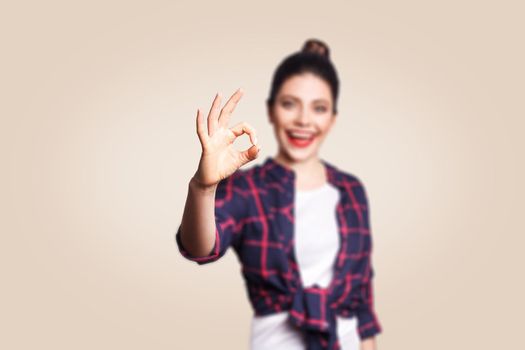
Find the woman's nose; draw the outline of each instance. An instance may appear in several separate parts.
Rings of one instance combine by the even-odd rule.
[[[308,125],[310,122],[310,116],[308,112],[304,110],[303,110],[299,112],[296,118],[296,120],[297,124],[302,125]]]

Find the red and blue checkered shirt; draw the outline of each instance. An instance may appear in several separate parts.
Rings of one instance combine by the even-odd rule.
[[[328,287],[322,288],[318,285],[306,286],[302,283],[294,250],[294,204],[295,172],[268,157],[264,162],[247,169],[239,169],[218,184],[215,199],[216,240],[212,251],[205,257],[192,257],[182,245],[179,226],[176,235],[177,246],[183,256],[201,265],[213,262],[222,257],[230,246],[234,249],[242,268],[242,272],[248,291],[250,302],[256,315],[266,315],[283,311],[289,311],[288,320],[304,333],[308,350],[341,350],[336,330],[336,315],[342,317],[357,317],[360,340],[379,334],[383,330],[375,313],[372,279],[374,275],[371,258],[372,242],[369,220],[369,207],[364,186],[356,176],[342,171],[323,159],[328,181],[340,191],[341,196],[336,208],[336,214],[340,239],[340,247],[335,261],[333,278]]]

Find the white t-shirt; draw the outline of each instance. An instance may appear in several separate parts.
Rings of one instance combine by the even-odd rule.
[[[336,215],[336,206],[339,200],[339,191],[331,184],[327,182],[324,185],[313,190],[295,191],[295,230],[294,234],[295,246],[295,253],[302,281],[305,287],[311,286],[316,283],[322,287],[327,287],[332,280],[334,263],[340,246],[340,240]],[[299,330],[295,329],[287,320],[289,311],[284,311],[273,314],[261,316],[253,316],[251,326],[250,350],[304,350],[306,345]],[[359,338],[357,330],[357,321],[356,317],[346,318],[336,316],[337,332],[343,350],[359,350]]]

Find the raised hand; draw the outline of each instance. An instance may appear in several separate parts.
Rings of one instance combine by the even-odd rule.
[[[229,176],[243,165],[256,158],[257,158],[260,148],[257,144],[257,139],[255,129],[246,122],[241,122],[230,128],[228,126],[229,119],[242,95],[243,91],[239,88],[229,99],[220,111],[221,98],[218,93],[214,99],[207,118],[207,122],[208,130],[206,130],[202,112],[198,108],[196,122],[197,132],[202,148],[202,152],[199,164],[198,169],[194,176],[194,180],[203,188],[212,187],[216,186],[221,180]],[[252,146],[242,152],[234,149],[233,144],[236,138],[245,133],[249,135]]]

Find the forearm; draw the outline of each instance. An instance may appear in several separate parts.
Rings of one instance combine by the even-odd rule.
[[[215,243],[215,193],[218,186],[208,187],[203,187],[192,177],[188,186],[188,192],[181,224],[181,239],[184,246],[192,256],[199,257],[208,255],[212,249]]]
[[[377,350],[375,337],[369,337],[360,342],[360,350]]]

